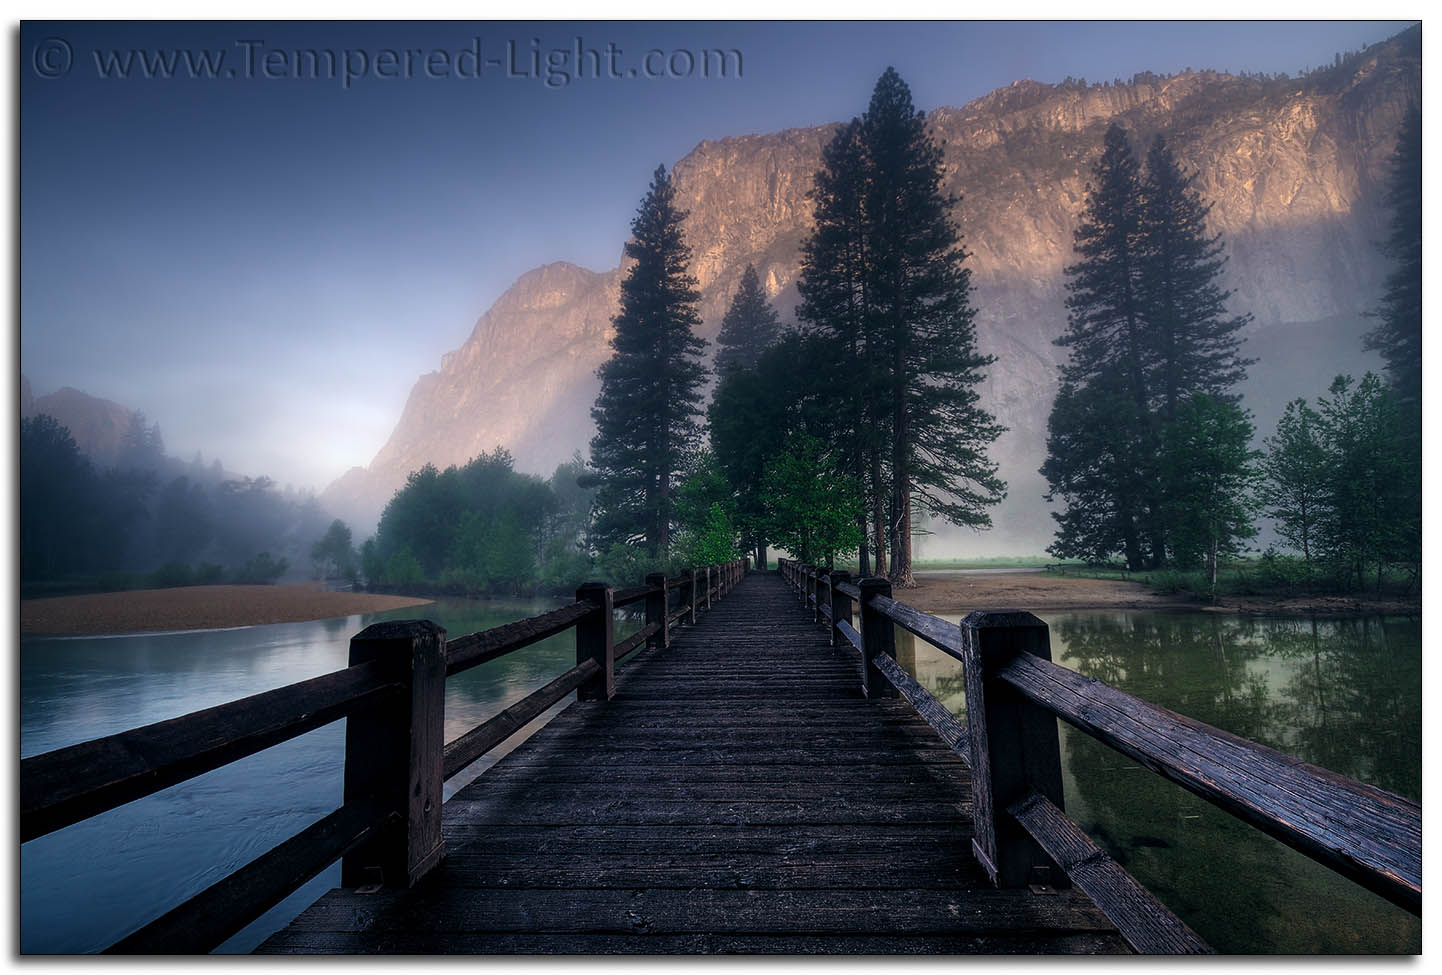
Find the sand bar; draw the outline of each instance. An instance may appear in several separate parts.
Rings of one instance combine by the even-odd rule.
[[[109,634],[219,628],[313,620],[364,614],[427,604],[433,600],[400,596],[324,591],[312,584],[232,585],[185,587],[21,600],[18,606],[22,633],[71,634]]]

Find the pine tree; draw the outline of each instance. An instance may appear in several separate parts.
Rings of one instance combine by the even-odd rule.
[[[780,321],[761,287],[754,265],[748,265],[743,273],[739,288],[723,319],[717,339],[718,349],[715,362],[716,373],[723,376],[730,370],[752,368],[763,351],[775,343],[780,334]]]
[[[624,254],[634,262],[621,285],[620,310],[614,319],[613,356],[598,371],[602,388],[591,413],[598,430],[591,442],[591,464],[599,487],[595,502],[596,523],[592,534],[600,544],[641,542],[652,557],[664,557],[669,550],[673,517],[673,486],[700,434],[697,418],[705,372],[699,358],[706,344],[692,331],[700,322],[696,281],[688,272],[690,253],[680,229],[685,214],[677,209],[672,181],[663,166],[658,168],[635,219]]]
[[[818,223],[804,250],[799,316],[826,341],[830,367],[838,378],[839,410],[849,413],[850,438],[841,429],[842,469],[860,475],[869,488],[878,567],[887,544],[891,551],[889,575],[894,585],[914,585],[911,569],[911,518],[915,506],[960,525],[987,527],[986,507],[1001,500],[1005,489],[985,451],[1002,430],[979,404],[976,388],[992,359],[976,351],[969,273],[957,228],[949,213],[958,201],[942,191],[942,151],[926,132],[924,113],[915,110],[908,87],[890,67],[878,81],[865,116],[842,128],[827,150],[814,194]]]
[[[1320,416],[1301,398],[1287,404],[1274,435],[1266,440],[1260,494],[1264,514],[1274,520],[1277,534],[1292,547],[1301,551],[1306,562],[1310,563],[1317,547],[1318,528],[1324,513],[1328,459],[1322,439],[1322,422]]]
[[[1154,374],[1149,385],[1167,423],[1175,420],[1179,403],[1190,394],[1202,393],[1215,397],[1227,397],[1228,391],[1245,377],[1246,367],[1254,361],[1240,358],[1240,331],[1251,319],[1250,315],[1229,316],[1225,306],[1232,293],[1218,284],[1226,260],[1220,234],[1208,234],[1206,220],[1211,208],[1192,186],[1196,174],[1185,174],[1161,135],[1157,135],[1148,152],[1145,177],[1141,186],[1140,236],[1142,253],[1138,288],[1148,340],[1148,358]]]
[[[802,299],[796,315],[810,330],[816,352],[815,371],[823,389],[831,390],[829,409],[822,413],[834,421],[821,433],[841,468],[864,485],[865,500],[858,521],[861,537],[859,553],[861,575],[871,575],[874,554],[877,574],[885,571],[885,496],[881,428],[882,412],[875,344],[866,331],[870,270],[865,201],[869,159],[860,118],[841,126],[823,151],[822,164],[809,195],[814,207],[814,225],[802,248],[802,265],[797,287]],[[872,534],[867,530],[868,510]]]
[[[1056,343],[1071,350],[1061,370],[1062,387],[1049,420],[1049,455],[1041,471],[1048,481],[1047,501],[1063,500],[1064,509],[1053,514],[1061,528],[1049,551],[1060,557],[1079,557],[1100,561],[1120,550],[1129,568],[1138,569],[1161,558],[1155,539],[1148,545],[1148,531],[1155,523],[1160,501],[1154,464],[1159,440],[1151,421],[1148,359],[1141,294],[1142,261],[1140,171],[1124,129],[1114,123],[1105,132],[1103,152],[1096,165],[1073,245],[1080,260],[1066,268],[1068,326]]]
[[[1380,322],[1365,337],[1365,347],[1381,352],[1400,410],[1420,425],[1422,369],[1422,124],[1420,107],[1413,106],[1406,117],[1393,158],[1393,171],[1386,201],[1391,210],[1390,231],[1382,250],[1396,264],[1386,279],[1386,290],[1376,316]]]

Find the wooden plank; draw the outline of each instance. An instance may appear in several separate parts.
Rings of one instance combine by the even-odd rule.
[[[106,949],[106,953],[141,954],[193,954],[210,952],[353,848],[371,837],[388,821],[397,822],[400,816],[387,810],[381,802],[369,798],[350,802]]]
[[[574,603],[539,616],[510,623],[447,641],[447,677],[488,661],[493,660],[567,630],[594,611],[594,606],[582,603]]]
[[[882,654],[876,660],[877,667],[903,697],[952,750],[969,763],[969,745],[966,726],[952,714],[910,675],[906,673],[890,655]]]
[[[1031,655],[1021,655],[999,672],[999,677],[1075,726],[1154,771],[1415,914],[1421,912],[1421,809],[1418,803],[1312,765],[1153,704]]]
[[[953,624],[884,595],[873,596],[870,604],[893,622],[958,660],[962,660],[961,634],[957,624]]]
[[[641,585],[614,591],[613,602],[613,608],[619,608],[643,600],[654,591],[651,585]]]
[[[369,664],[342,670],[171,719],[20,760],[20,830],[22,843],[235,761],[381,702],[399,692],[400,685],[384,677],[380,668]]]
[[[1043,796],[1033,793],[1008,810],[1062,869],[1076,886],[1090,897],[1139,954],[1214,954],[1213,949],[1142,886],[1059,809]]]
[[[650,623],[623,641],[615,645],[614,651],[615,659],[618,662],[638,649],[642,649],[647,639],[652,635],[660,631],[662,627],[656,623]]]
[[[599,666],[594,659],[587,659],[536,691],[444,746],[442,763],[444,778],[448,780],[525,726],[583,683],[599,673]]]

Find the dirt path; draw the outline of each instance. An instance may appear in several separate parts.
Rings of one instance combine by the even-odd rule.
[[[1421,613],[1420,598],[1377,597],[1371,594],[1309,595],[1271,599],[1252,597],[1224,597],[1215,605],[1188,596],[1158,593],[1142,583],[1072,577],[1036,572],[1003,572],[968,574],[956,573],[918,575],[918,587],[897,595],[900,600],[933,614],[956,615],[979,609],[1023,609],[1031,612],[1110,609],[1185,610],[1252,615],[1338,616],[1376,613],[1410,615]]]
[[[323,591],[308,583],[276,586],[201,586],[22,600],[19,606],[22,633],[81,634],[104,634],[218,628],[333,618],[427,604],[432,600],[398,596]]]

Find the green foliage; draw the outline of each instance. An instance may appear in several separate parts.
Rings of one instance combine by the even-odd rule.
[[[614,320],[613,355],[598,371],[602,388],[591,413],[598,429],[591,443],[591,463],[598,487],[592,531],[599,544],[640,543],[655,557],[664,558],[669,550],[674,516],[673,486],[687,453],[699,440],[697,417],[705,371],[699,359],[706,344],[693,333],[701,320],[696,308],[700,295],[687,268],[691,256],[680,229],[685,214],[676,207],[674,186],[664,167],[659,168],[632,224],[632,237],[625,246],[625,256],[633,262],[621,286],[620,309]]]
[[[768,515],[768,535],[804,563],[832,565],[838,553],[854,551],[861,542],[860,520],[862,501],[861,485],[855,477],[837,472],[821,441],[805,432],[798,432],[789,439],[785,449],[769,463],[762,482]]]
[[[150,574],[148,581],[149,586],[156,588],[166,588],[190,586],[195,584],[195,576],[193,571],[188,565],[177,562],[167,562]]]
[[[591,560],[575,544],[557,536],[548,545],[539,573],[539,583],[546,591],[559,594],[571,594],[593,575]]]
[[[269,552],[261,552],[246,561],[234,570],[232,578],[236,584],[274,584],[288,570],[288,562],[285,558],[274,559]]]
[[[657,558],[642,548],[617,542],[605,550],[596,561],[595,574],[602,580],[617,588],[638,585],[647,574],[667,570],[668,564]]]
[[[350,529],[341,519],[335,519],[328,528],[326,534],[312,545],[311,557],[320,578],[331,578],[342,577],[353,578],[356,572],[356,554],[352,546],[352,534]]]
[[[737,545],[737,532],[731,516],[726,506],[719,502],[712,502],[704,518],[694,527],[687,527],[680,536],[677,547],[677,559],[689,566],[705,566],[731,561],[740,557],[740,551]]]
[[[1231,403],[1199,392],[1178,404],[1176,419],[1164,428],[1161,458],[1164,514],[1168,524],[1171,550],[1176,565],[1189,568],[1204,561],[1209,592],[1215,596],[1218,558],[1238,553],[1241,543],[1257,533],[1251,519],[1254,503],[1252,493],[1257,453],[1249,448],[1253,428],[1244,411]]]
[[[1182,443],[1200,446],[1192,431],[1171,431],[1189,398],[1201,393],[1220,403],[1234,400],[1227,391],[1242,378],[1250,361],[1239,357],[1239,332],[1250,316],[1228,316],[1225,306],[1230,294],[1219,285],[1225,258],[1220,236],[1206,231],[1209,209],[1161,137],[1154,138],[1143,173],[1124,129],[1113,123],[1107,130],[1075,235],[1076,263],[1066,268],[1068,324],[1057,344],[1070,350],[1048,425],[1048,457],[1041,471],[1048,481],[1047,500],[1062,502],[1052,554],[1101,562],[1121,553],[1130,569],[1161,567],[1172,553],[1196,556],[1195,514],[1179,508],[1175,474],[1190,462],[1174,453]]]
[[[724,317],[717,339],[718,349],[715,361],[716,371],[722,376],[733,370],[754,368],[761,354],[780,337],[780,321],[762,289],[754,265],[748,264],[742,276],[739,287]]]
[[[1292,547],[1301,551],[1306,562],[1311,561],[1324,504],[1328,461],[1321,418],[1303,399],[1297,399],[1288,404],[1273,436],[1266,439],[1266,451],[1261,467],[1262,478],[1259,494],[1265,516],[1273,519],[1278,535]]]
[[[439,471],[431,465],[413,473],[383,512],[375,541],[369,551],[363,546],[361,557],[367,580],[394,585],[414,585],[429,580],[447,580],[466,589],[514,592],[528,589],[536,580],[540,555],[552,537],[567,537],[573,541],[580,530],[573,517],[558,517],[558,501],[550,486],[533,476],[515,472],[510,454],[500,449],[477,457],[463,466]],[[573,499],[581,490],[574,485]]]

